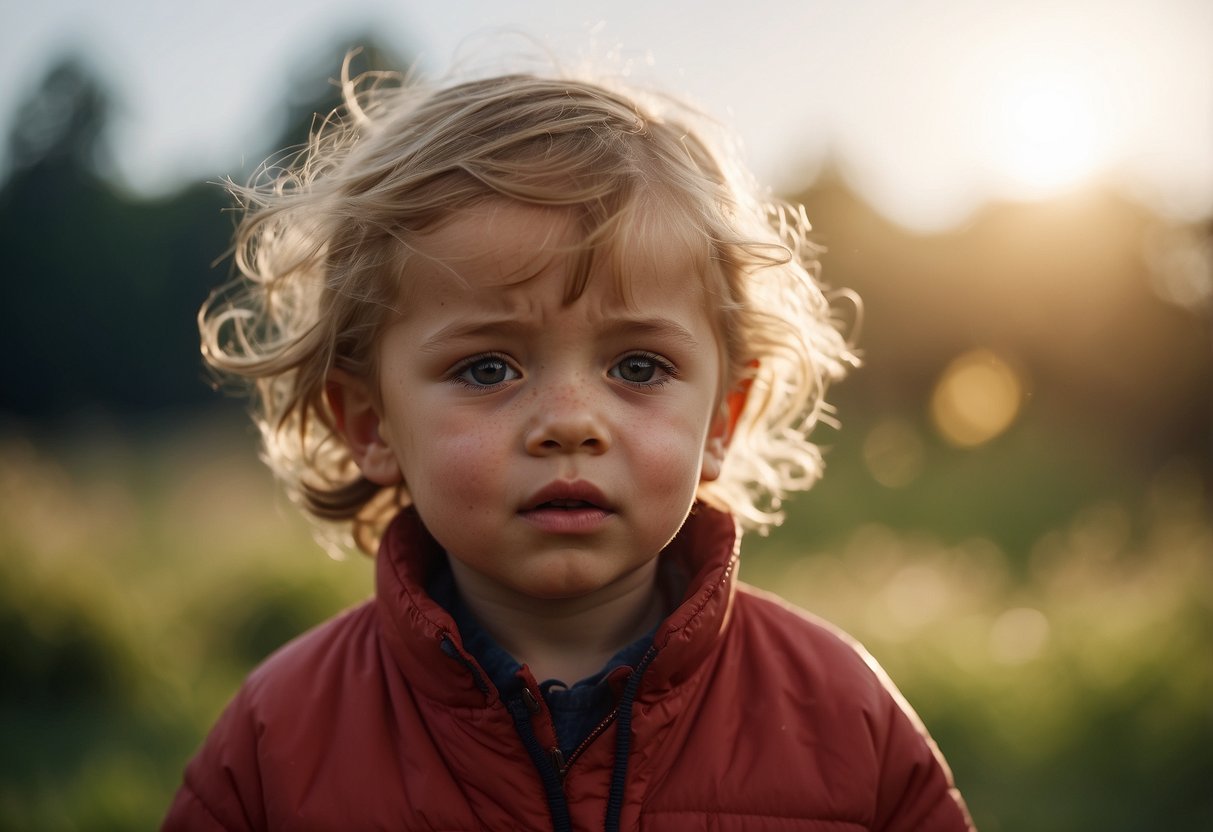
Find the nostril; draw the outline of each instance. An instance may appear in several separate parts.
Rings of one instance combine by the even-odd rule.
[[[527,452],[541,454],[570,453],[602,454],[610,447],[610,436],[605,427],[597,418],[589,415],[558,413],[539,420],[528,429],[525,439]]]

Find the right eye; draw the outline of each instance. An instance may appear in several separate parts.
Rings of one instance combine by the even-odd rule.
[[[453,380],[471,387],[492,387],[520,377],[519,373],[503,358],[496,356],[482,356],[470,360],[459,367],[454,375]]]

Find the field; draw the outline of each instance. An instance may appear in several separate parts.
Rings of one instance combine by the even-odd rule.
[[[915,487],[893,492],[874,483],[859,459],[863,427],[848,426],[856,438],[832,449],[830,474],[820,488],[794,502],[787,527],[748,542],[741,576],[832,620],[864,641],[914,703],[950,761],[981,829],[1027,832],[1209,828],[1213,817],[1213,532],[1197,468],[1181,459],[1155,472],[1146,482],[1099,489],[1029,435],[991,444],[982,463],[937,449]],[[132,829],[154,827],[171,798],[186,760],[250,666],[293,635],[370,594],[371,576],[367,558],[330,559],[311,541],[308,529],[256,461],[251,435],[226,418],[193,420],[134,433],[91,431],[50,444],[11,434],[0,445],[0,656],[5,678],[0,708],[0,829]],[[971,516],[993,504],[1001,524]]]

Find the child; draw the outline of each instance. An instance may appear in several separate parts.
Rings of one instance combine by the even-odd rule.
[[[804,214],[763,205],[737,171],[670,102],[646,103],[597,83],[516,75],[433,88],[345,81],[346,111],[319,130],[306,154],[261,189],[247,189],[236,257],[244,286],[209,303],[200,316],[205,357],[214,368],[254,381],[267,461],[311,515],[345,530],[376,559],[376,598],[286,645],[253,673],[189,765],[165,829],[649,829],[964,830],[967,812],[932,741],[875,662],[846,636],[736,579],[739,526],[762,528],[779,522],[779,497],[818,478],[821,458],[806,436],[820,413],[825,386],[854,361],[816,281]]]

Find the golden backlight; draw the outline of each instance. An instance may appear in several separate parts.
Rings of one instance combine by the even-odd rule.
[[[1006,80],[1002,88],[996,90],[998,114],[995,120],[999,128],[993,140],[993,164],[1020,196],[1045,196],[1078,184],[1096,172],[1105,161],[1094,104],[1096,92],[1076,73],[1042,67],[1021,72]]]

